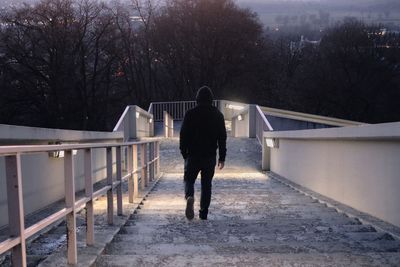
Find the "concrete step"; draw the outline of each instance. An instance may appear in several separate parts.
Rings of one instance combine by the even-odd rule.
[[[191,234],[174,233],[173,235],[166,233],[160,233],[156,232],[144,234],[119,234],[114,238],[113,242],[117,243],[120,242],[127,242],[140,245],[147,244],[169,243],[180,244],[192,244],[201,245],[225,243],[239,243],[244,245],[259,242],[259,243],[272,241],[279,242],[301,241],[304,242],[317,242],[340,241],[346,241],[347,237],[341,233],[318,233],[314,232],[306,233],[302,232],[296,233],[265,233],[261,231],[260,232],[244,233],[227,232],[217,235],[212,239],[205,236],[200,236],[196,234],[190,235]]]
[[[166,224],[154,225],[143,223],[138,223],[133,226],[126,226],[121,229],[119,233],[122,234],[134,235],[151,234],[160,234],[158,235],[170,234],[175,236],[179,235],[184,236],[194,233],[206,235],[227,235],[231,234],[238,235],[247,235],[256,234],[260,235],[270,233],[277,234],[320,233],[318,232],[335,233],[344,233],[357,230],[350,228],[350,229],[338,226],[332,227],[328,224],[324,224],[320,222],[309,220],[303,220],[300,222],[273,222],[267,223],[263,222],[245,223],[238,223],[234,221],[220,221],[220,224],[208,224],[201,221],[197,221],[190,225],[186,222],[178,222],[175,224]]]
[[[353,240],[360,241],[394,241],[395,239],[393,236],[387,233],[377,232],[364,232],[362,233],[358,232],[355,232],[351,233],[346,233],[346,237],[347,237]]]
[[[388,266],[396,266],[400,260],[399,254],[393,253],[365,253],[361,254],[353,253],[315,253],[301,253],[289,254],[271,253],[267,254],[263,253],[240,253],[233,255],[203,255],[199,254],[188,257],[179,255],[147,255],[144,257],[141,255],[103,255],[99,257],[96,263],[96,267],[116,266],[114,267],[147,266],[381,266],[381,262],[386,262]]]
[[[279,215],[275,216],[271,216],[267,213],[263,214],[252,213],[248,212],[244,213],[245,212],[237,213],[240,215],[230,214],[230,220],[227,220],[230,211],[225,210],[217,213],[211,213],[209,219],[208,223],[212,224],[214,223],[220,223],[224,224],[234,222],[239,220],[243,220],[244,222],[251,223],[255,221],[262,223],[266,225],[302,225],[306,224],[323,226],[324,225],[357,225],[361,224],[359,220],[352,218],[347,217],[341,214],[331,213],[320,213],[325,216],[302,218],[296,215],[292,216]],[[137,215],[148,215],[148,217],[153,214],[157,214],[154,218],[161,218],[164,216],[175,216],[183,218],[183,210],[140,210]],[[246,218],[242,217],[246,216]]]
[[[146,214],[136,214],[127,221],[125,225],[127,226],[131,226],[144,224],[149,225],[166,225],[171,224],[182,223],[187,221],[186,216],[185,218],[182,210],[179,214],[160,214],[156,215]],[[268,214],[267,216],[254,215],[252,214],[247,216],[245,215],[237,216],[228,220],[224,217],[215,215],[216,214],[210,215],[210,220],[215,221],[223,221],[227,223],[232,222],[243,220],[244,221],[265,221],[272,218],[275,220],[287,220],[293,221],[302,219],[305,220],[310,220],[315,219],[315,214],[300,214],[286,214],[272,215]],[[321,213],[321,216],[324,216],[324,220],[337,220],[338,218],[342,218],[346,219],[347,217],[333,213]]]
[[[360,244],[349,240],[344,241],[340,240],[328,241],[288,241],[270,240],[259,242],[254,242],[242,243],[235,240],[232,242],[214,242],[186,243],[172,243],[134,244],[130,242],[113,242],[106,247],[104,254],[117,255],[183,255],[190,256],[200,254],[207,254],[211,256],[216,255],[231,255],[247,253],[311,253],[315,252],[324,253],[346,252],[351,253],[382,252],[400,252],[400,242],[396,241],[372,242],[364,242]]]

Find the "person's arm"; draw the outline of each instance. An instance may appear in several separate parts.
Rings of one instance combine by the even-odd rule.
[[[185,160],[188,156],[188,132],[189,128],[188,121],[188,113],[186,113],[183,120],[180,132],[180,151],[182,155],[182,156]]]
[[[218,143],[219,153],[218,166],[221,170],[224,166],[226,154],[226,146],[227,134],[226,132],[225,121],[223,116],[220,112],[220,117],[218,121]]]

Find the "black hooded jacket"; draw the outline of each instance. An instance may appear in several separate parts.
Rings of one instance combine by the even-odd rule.
[[[200,103],[194,108],[187,111],[183,121],[180,133],[180,148],[182,155],[185,159],[189,156],[198,157],[203,157],[216,156],[216,149],[219,148],[219,161],[224,162],[226,154],[226,141],[227,137],[224,118],[221,112],[210,104]]]

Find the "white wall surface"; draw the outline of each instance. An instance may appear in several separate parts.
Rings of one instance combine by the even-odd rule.
[[[294,182],[349,206],[377,217],[395,225],[400,226],[400,175],[400,123],[389,123],[391,124],[370,125],[329,129],[265,133],[266,137],[279,139],[279,148],[271,148],[270,165],[272,171]]]
[[[238,116],[232,118],[232,136],[237,137],[249,137],[249,113],[241,114],[242,120],[238,120]]]

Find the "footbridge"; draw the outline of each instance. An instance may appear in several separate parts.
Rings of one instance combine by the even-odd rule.
[[[213,103],[224,115],[228,132],[226,167],[216,173],[213,183],[213,196],[208,220],[187,220],[184,215],[185,201],[183,197],[183,161],[180,156],[178,136],[181,122],[186,111],[196,105],[192,101],[152,103],[147,111],[136,106],[127,106],[112,132],[87,132],[0,125],[0,266],[7,266],[226,266],[398,266],[400,262],[400,156],[400,123],[376,124],[372,125],[224,100],[217,100]],[[198,211],[200,185],[197,181],[194,211]]]

